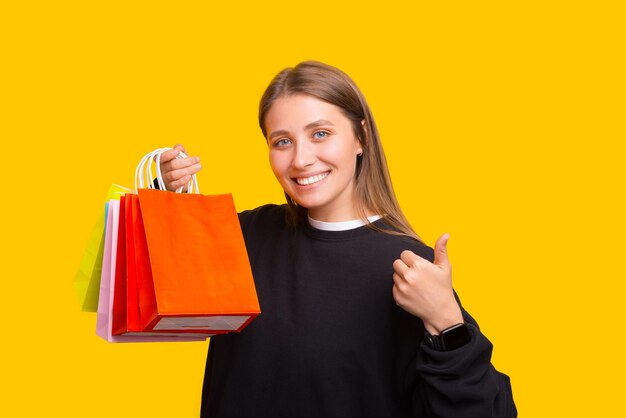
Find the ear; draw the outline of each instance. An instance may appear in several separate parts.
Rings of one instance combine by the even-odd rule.
[[[358,151],[357,156],[362,156],[363,154],[363,152],[362,143],[366,141],[366,138],[362,138],[361,140],[357,140],[358,142]],[[364,119],[360,121],[364,132],[367,138],[367,132],[366,123]]]
[[[362,128],[364,135],[363,142],[367,142],[369,135],[368,128],[365,119],[364,119],[362,120],[361,121]]]

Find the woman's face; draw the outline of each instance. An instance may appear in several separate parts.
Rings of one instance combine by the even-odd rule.
[[[286,193],[301,206],[307,208],[311,217],[315,219],[328,222],[350,220],[358,218],[355,208],[354,184],[357,156],[363,149],[355,136],[350,120],[344,116],[339,107],[307,95],[297,94],[279,98],[272,105],[265,118],[265,125],[268,138],[270,164],[275,175]]]

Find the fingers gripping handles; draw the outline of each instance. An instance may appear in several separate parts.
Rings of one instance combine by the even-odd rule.
[[[173,148],[165,148],[160,152],[156,153],[156,162],[157,180],[159,184],[159,189],[166,190],[165,184],[162,176],[161,169],[161,157],[162,153]],[[187,189],[187,193],[194,193],[198,194],[200,193],[196,174],[192,174],[191,179],[186,185]],[[178,155],[174,158],[187,158],[187,156],[184,152],[180,151]],[[181,186],[175,191],[179,193],[183,192],[185,186]],[[152,164],[148,164],[150,168]]]
[[[154,176],[152,168],[153,162],[156,163],[156,177],[159,190],[167,190],[163,178],[161,170],[161,154],[173,148],[168,147],[157,149],[145,155],[136,167],[135,176],[135,192],[140,188],[154,189],[155,187],[153,180]],[[187,193],[200,193],[197,180],[196,174],[193,174],[191,180],[187,183],[186,187]],[[175,158],[187,158],[187,155],[181,151]],[[176,191],[176,193],[181,193],[185,190],[185,186],[181,186]]]

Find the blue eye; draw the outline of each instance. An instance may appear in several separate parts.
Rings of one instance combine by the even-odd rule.
[[[274,146],[277,147],[283,147],[288,145],[292,142],[288,139],[284,138],[274,142]]]
[[[329,135],[329,133],[325,131],[318,131],[313,134],[314,138],[319,139],[320,139],[324,138]]]

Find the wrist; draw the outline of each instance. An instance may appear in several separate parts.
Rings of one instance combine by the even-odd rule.
[[[455,310],[446,315],[442,315],[439,317],[429,321],[424,321],[424,325],[427,332],[432,335],[438,335],[444,330],[459,323],[463,323],[464,319],[462,313],[460,309],[457,305]]]

